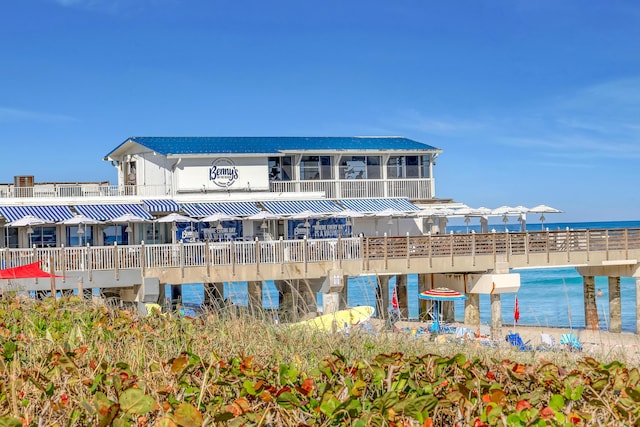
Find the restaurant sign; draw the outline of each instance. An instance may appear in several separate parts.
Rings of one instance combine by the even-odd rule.
[[[238,170],[233,161],[227,158],[220,158],[215,160],[209,170],[209,179],[216,185],[220,187],[227,188],[231,186],[238,178]]]

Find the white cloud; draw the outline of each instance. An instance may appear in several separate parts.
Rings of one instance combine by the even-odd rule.
[[[415,110],[406,110],[393,119],[396,128],[454,139],[463,144],[474,144],[481,142],[488,150],[495,149],[495,145],[520,148],[539,157],[552,156],[565,157],[569,163],[603,158],[622,159],[640,159],[640,78],[630,78],[599,83],[536,105],[535,110],[529,107],[497,112],[485,111],[481,118],[476,117],[428,116]]]
[[[71,116],[39,112],[16,109],[14,108],[0,107],[0,122],[30,122],[53,123],[67,123],[76,121],[76,119]]]

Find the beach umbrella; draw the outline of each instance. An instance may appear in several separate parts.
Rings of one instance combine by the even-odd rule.
[[[450,301],[463,300],[467,298],[467,296],[457,291],[443,287],[437,287],[439,288],[430,289],[423,292],[419,293],[418,298],[428,300],[434,302],[434,322],[431,328],[433,332],[440,332],[440,301]]]
[[[564,212],[560,210],[543,204],[532,207],[529,210],[530,213],[539,213],[541,214],[540,219],[542,226],[542,230],[544,230],[545,213],[560,213]]]
[[[520,316],[519,304],[517,295],[515,296],[514,311],[514,326],[518,323]]]

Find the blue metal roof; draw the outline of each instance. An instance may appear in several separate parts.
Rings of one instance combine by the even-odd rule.
[[[347,208],[360,212],[379,212],[388,209],[394,209],[400,211],[418,211],[421,209],[405,198],[382,198],[380,199],[346,199],[338,200],[339,204]]]
[[[31,215],[41,219],[55,222],[59,222],[73,217],[74,215],[68,206],[63,206],[59,205],[55,206],[41,206],[0,206],[0,213],[9,223],[22,218],[27,215]]]
[[[401,150],[408,151],[431,151],[439,149],[423,143],[403,137],[369,136],[371,137],[133,137],[129,138],[109,153],[106,158],[129,141],[135,142],[161,155],[198,154],[229,154],[272,153],[276,154],[285,151],[320,151],[337,150],[342,151],[349,150],[362,151],[366,150],[389,151]]]
[[[128,213],[147,219],[151,219],[153,218],[141,205],[133,204],[104,204],[102,205],[76,205],[75,208],[78,212],[90,218],[101,221],[107,221]]]
[[[260,211],[254,202],[209,202],[207,203],[187,203],[181,204],[182,209],[189,215],[193,217],[203,217],[217,213],[221,213],[238,216],[247,216],[252,215]]]
[[[321,199],[319,200],[292,200],[270,201],[264,201],[260,203],[271,213],[282,215],[287,215],[299,213],[308,210],[320,214],[335,212],[340,212],[342,209],[330,200]]]

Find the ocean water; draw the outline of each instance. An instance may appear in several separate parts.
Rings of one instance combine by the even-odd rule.
[[[517,294],[503,294],[501,298],[502,317],[503,325],[508,326],[513,323],[513,312],[516,295],[519,303],[520,317],[518,324],[536,326],[570,327],[578,329],[585,327],[583,288],[582,278],[575,268],[542,268],[534,269],[511,270],[521,274],[521,287]],[[349,277],[348,306],[375,305],[375,294],[376,280],[375,276]],[[634,332],[636,324],[635,317],[635,279],[630,277],[621,277],[621,311],[623,331]],[[569,228],[575,229],[626,228],[640,228],[640,221],[622,221],[616,222],[564,223],[545,223],[544,227],[552,230]],[[597,276],[595,280],[595,287],[603,293],[596,300],[602,330],[608,329],[608,278]],[[247,305],[247,282],[225,283],[224,296],[229,298],[236,304]],[[407,286],[410,318],[418,318],[418,294],[417,275],[408,275]],[[183,285],[182,297],[185,304],[200,305],[203,300],[203,284]],[[277,308],[278,293],[272,282],[268,281],[263,285],[263,307],[268,308]],[[480,295],[481,324],[490,324],[490,295]],[[455,302],[455,319],[462,322],[464,315],[464,301]],[[451,225],[446,231],[466,232],[467,225]],[[489,228],[504,231],[505,224],[490,224]],[[528,230],[538,230],[542,227],[540,223],[527,225]],[[519,229],[519,224],[507,224],[510,230],[515,231]],[[395,279],[391,279],[389,285],[391,291],[395,285]],[[468,228],[479,231],[479,225]],[[321,308],[321,296],[319,295],[318,304]]]

